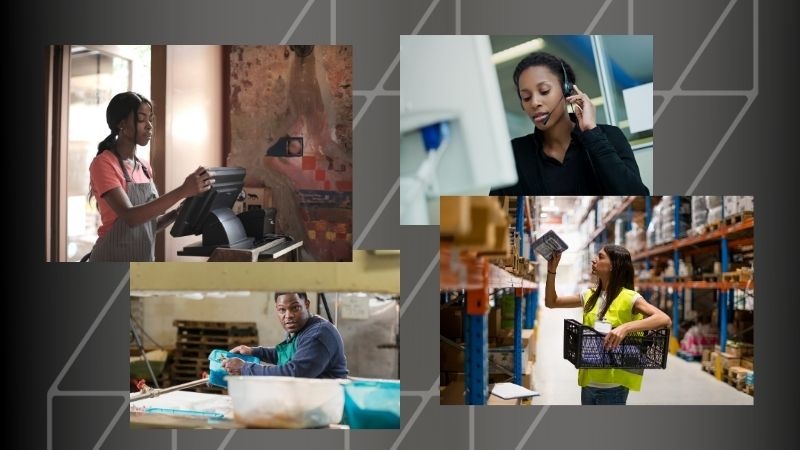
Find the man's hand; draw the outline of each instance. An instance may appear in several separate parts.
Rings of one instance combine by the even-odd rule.
[[[253,349],[254,348],[250,347],[244,345],[240,345],[230,350],[231,353],[237,353],[245,355],[252,355]]]
[[[241,370],[245,363],[245,361],[239,358],[230,358],[225,360],[222,365],[223,367],[229,375],[241,375]]]

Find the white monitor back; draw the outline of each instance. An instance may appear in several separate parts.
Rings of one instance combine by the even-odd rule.
[[[401,134],[400,165],[401,178],[413,176],[426,156],[420,132],[421,127],[448,120],[450,127],[450,139],[438,165],[436,176],[440,195],[487,195],[492,187],[508,186],[517,182],[517,175],[496,72],[491,60],[491,48],[488,36],[413,36],[400,37],[400,130]]]

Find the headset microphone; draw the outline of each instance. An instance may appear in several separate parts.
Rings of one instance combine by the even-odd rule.
[[[559,60],[561,65],[563,74],[564,75],[562,87],[562,99],[566,100],[565,97],[572,94],[573,89],[573,85],[568,79],[567,73],[564,65],[563,60]],[[548,113],[546,117],[542,121],[542,125],[546,125],[550,118],[553,113]]]

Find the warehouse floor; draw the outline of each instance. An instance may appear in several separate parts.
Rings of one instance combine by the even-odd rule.
[[[669,354],[666,370],[645,370],[641,392],[631,392],[628,398],[628,404],[635,405],[697,404],[706,405],[753,405],[754,397],[739,391],[726,383],[717,380],[711,375],[701,370],[699,362],[688,362]],[[577,384],[577,370],[567,360],[563,359],[563,320],[569,318],[581,321],[581,312],[579,308],[559,309],[551,309],[544,306],[542,294],[539,309],[539,322],[537,336],[537,351],[534,369],[534,389],[542,395],[534,399],[534,404],[542,404],[573,405],[580,404],[580,388]],[[577,292],[577,287],[559,286],[557,292]]]

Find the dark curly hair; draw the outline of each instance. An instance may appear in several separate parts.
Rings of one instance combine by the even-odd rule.
[[[518,96],[521,101],[521,96],[519,92],[519,79],[523,71],[531,67],[540,66],[546,66],[560,80],[560,86],[564,85],[564,71],[566,71],[566,75],[569,81],[574,84],[576,80],[575,74],[571,66],[564,60],[546,52],[535,52],[528,55],[517,64],[513,75],[513,79]],[[564,67],[562,70],[562,62]]]

